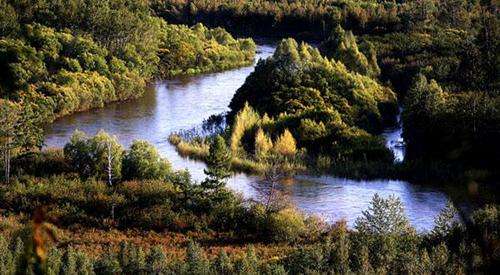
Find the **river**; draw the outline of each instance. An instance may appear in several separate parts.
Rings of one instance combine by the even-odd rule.
[[[204,177],[203,170],[206,166],[200,162],[180,157],[167,139],[171,132],[187,129],[198,126],[212,114],[218,114],[228,110],[228,105],[234,93],[244,82],[246,78],[255,68],[251,66],[223,72],[191,77],[186,77],[156,82],[144,97],[133,101],[112,104],[103,108],[75,114],[58,119],[52,124],[47,126],[45,134],[45,146],[50,147],[63,147],[73,132],[77,129],[93,135],[101,129],[116,136],[124,146],[128,146],[135,139],[147,140],[156,146],[163,156],[169,159],[175,169],[188,169],[194,180],[201,181]],[[318,215],[329,221],[344,219],[352,226],[356,218],[367,208],[375,192],[384,197],[394,195],[400,198],[404,205],[406,213],[411,223],[420,231],[430,230],[433,226],[434,218],[445,205],[448,199],[444,193],[435,188],[411,184],[405,181],[391,180],[381,180],[359,181],[324,176],[320,177],[299,176],[290,182],[277,187],[300,209],[306,213]],[[230,188],[240,193],[246,198],[258,199],[270,187],[256,177],[243,174],[236,174],[227,182]],[[396,161],[401,161],[405,155],[401,145],[401,127],[386,130],[383,135],[386,139],[387,146],[394,152]],[[270,56],[275,48],[272,44],[258,45],[256,60]]]

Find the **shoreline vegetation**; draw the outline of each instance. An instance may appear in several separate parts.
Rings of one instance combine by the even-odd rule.
[[[218,119],[205,121],[201,128],[210,130],[200,134],[197,130],[170,134],[169,141],[182,156],[205,161],[211,139],[218,134],[222,135],[232,152],[232,170],[256,174],[265,174],[267,151],[271,155],[278,155],[272,146],[284,131],[288,132],[293,150],[290,156],[284,158],[288,174],[324,174],[357,179],[395,179],[439,185],[453,181],[465,184],[476,181],[493,182],[498,175],[494,168],[469,166],[465,163],[456,162],[452,164],[440,158],[415,158],[412,153],[401,163],[394,162],[392,153],[385,145],[380,134],[384,128],[393,124],[397,111],[396,97],[392,91],[370,78],[380,73],[374,52],[361,53],[352,34],[338,27],[336,40],[321,44],[320,48],[331,56],[336,56],[336,60],[330,61],[314,48],[304,43],[300,44],[290,39],[280,41],[274,55],[266,60],[260,61],[245,83],[236,93],[230,105],[231,111],[227,114],[219,115]],[[413,94],[423,92],[429,84],[424,76],[420,75],[420,86],[411,88],[409,96],[404,102],[403,120],[410,124],[418,120],[407,121],[410,113],[418,111],[420,103],[409,101],[423,98]],[[491,124],[495,125],[495,101],[480,103],[476,101],[476,106],[482,105],[485,111],[482,121],[492,119]],[[438,95],[445,97],[441,87],[436,86]],[[362,91],[347,88],[363,86]],[[477,99],[483,101],[490,97],[486,96]],[[405,135],[412,129],[405,128]],[[467,131],[467,126],[462,126],[463,131]],[[470,94],[459,98],[474,96]],[[349,64],[348,69],[342,62]],[[338,81],[326,84],[330,80]],[[424,125],[417,129],[425,129]],[[344,45],[350,45],[348,50]],[[431,85],[437,85],[434,80]]]
[[[191,1],[154,1],[152,7],[158,15],[171,21],[189,24],[202,21],[208,25],[221,26],[235,33],[257,36],[267,33],[278,38],[314,39],[321,41],[318,47],[322,56],[343,64],[352,73],[358,73],[393,91],[404,110],[402,116],[404,138],[408,149],[405,162],[397,167],[365,168],[360,174],[380,176],[399,174],[416,178],[445,180],[467,178],[473,181],[498,182],[499,145],[500,119],[498,64],[498,52],[500,38],[498,9],[493,1],[480,2],[460,1],[348,1],[270,1],[266,0],[244,1],[209,1],[199,0]],[[276,119],[282,113],[286,112],[288,116],[299,108],[308,109],[312,116],[318,107],[314,98],[315,88],[324,97],[320,81],[316,86],[301,83],[298,76],[305,67],[298,64],[299,71],[269,62],[258,80],[252,80],[252,75],[241,89],[247,92],[236,96],[228,118],[231,126],[231,118],[248,102],[261,115],[267,114]],[[366,109],[359,110],[369,122],[358,126],[372,134],[380,125]],[[298,141],[299,147],[303,147],[297,125],[289,129]],[[265,83],[267,74],[274,71],[276,78]],[[337,104],[333,108],[342,115],[344,106]],[[384,123],[391,123],[386,118],[394,119],[393,115],[385,116]],[[332,88],[336,93],[341,95],[345,90]],[[359,174],[356,172],[342,171],[338,174]],[[290,88],[288,97],[283,96],[285,88]],[[319,124],[312,128],[318,131],[323,130]],[[321,147],[325,144],[321,141],[313,143]],[[297,56],[306,59],[299,49]],[[278,87],[271,81],[275,80],[283,87]],[[318,119],[307,118],[318,124]],[[354,170],[361,165],[350,165]],[[279,104],[289,105],[281,109]],[[372,141],[372,149],[377,148]],[[367,125],[375,127],[368,130]]]
[[[109,103],[139,98],[145,93],[148,82],[155,78],[167,78],[184,75],[193,75],[219,71],[251,65],[254,60],[256,47],[252,39],[236,39],[222,28],[210,29],[200,24],[191,27],[169,24],[152,14],[147,4],[140,1],[135,6],[121,5],[112,1],[104,1],[102,9],[97,9],[91,1],[84,1],[61,11],[56,3],[50,2],[45,5],[32,5],[28,7],[16,2],[2,1],[3,12],[0,45],[0,57],[3,74],[0,78],[0,89],[2,110],[6,112],[17,113],[35,126],[39,128],[59,117],[73,113],[103,107]],[[43,16],[54,11],[59,13],[49,20]],[[37,142],[29,145],[41,145]]]
[[[408,1],[340,0],[150,0],[0,0],[0,149],[2,154],[0,192],[0,274],[439,274],[490,274],[500,270],[500,208],[498,202],[498,180],[500,176],[500,80],[498,76],[500,35],[498,5],[493,1],[439,0]],[[149,79],[222,70],[253,63],[256,47],[252,39],[234,39],[239,33],[252,38],[264,34],[282,38],[273,57],[261,61],[234,95],[228,115],[209,117],[202,127],[207,135],[192,130],[174,134],[168,138],[180,153],[206,161],[205,180],[195,183],[187,171],[174,171],[153,145],[136,139],[128,149],[103,130],[93,137],[77,131],[62,149],[40,150],[44,138],[42,125],[60,116],[142,96]],[[464,194],[481,197],[481,203],[466,213],[449,202],[436,218],[433,229],[419,233],[410,223],[400,198],[375,196],[351,228],[342,220],[329,224],[319,217],[307,215],[298,210],[275,185],[292,173],[315,170],[353,178],[395,177],[434,183],[446,189],[444,182],[465,188]],[[247,200],[225,187],[234,168],[259,173],[269,187],[259,190],[262,200]],[[402,106],[403,134],[408,152],[403,163],[395,164],[379,133],[396,122],[397,107]],[[295,39],[313,39],[321,41],[316,49]],[[478,185],[490,182],[493,191],[483,195]]]
[[[230,149],[219,135],[210,144],[207,158],[206,181],[194,184],[186,171],[174,171],[167,160],[160,157],[155,147],[144,141],[135,141],[128,149],[124,149],[115,138],[103,132],[91,137],[76,131],[63,150],[55,150],[27,153],[15,158],[16,176],[9,185],[0,185],[0,270],[10,275],[18,271],[47,274],[70,273],[77,269],[92,274],[126,273],[209,274],[298,274],[336,270],[340,273],[461,272],[487,272],[496,268],[497,256],[494,244],[498,237],[499,208],[491,205],[475,210],[467,220],[460,220],[453,204],[449,203],[435,219],[435,227],[429,232],[416,232],[405,215],[404,206],[398,198],[374,196],[370,206],[356,221],[353,228],[348,228],[344,220],[329,225],[320,218],[303,214],[287,201],[285,197],[273,188],[263,194],[264,198],[261,202],[245,200],[225,187],[230,164]],[[277,181],[284,176],[278,159],[275,167],[264,176],[269,180]]]

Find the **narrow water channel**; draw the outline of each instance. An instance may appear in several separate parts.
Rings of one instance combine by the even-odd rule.
[[[102,129],[116,136],[123,145],[127,146],[135,139],[147,140],[156,146],[164,157],[169,159],[175,169],[188,169],[194,180],[201,181],[204,177],[203,170],[206,166],[200,162],[180,157],[167,140],[169,133],[198,126],[212,114],[218,114],[228,110],[228,105],[235,91],[244,83],[245,79],[253,70],[253,66],[223,72],[156,82],[144,97],[134,101],[112,104],[103,109],[93,110],[61,118],[46,128],[45,143],[47,147],[61,147],[66,143],[73,132],[77,129],[92,135]],[[412,184],[404,181],[386,180],[359,181],[330,177],[309,177],[301,176],[286,184],[280,185],[279,189],[304,212],[321,216],[330,221],[346,219],[349,225],[367,208],[373,195],[377,192],[384,197],[391,195],[398,196],[404,204],[411,223],[420,231],[432,229],[434,217],[446,204],[447,196],[436,189]],[[262,182],[256,177],[243,174],[236,174],[228,181],[228,186],[248,198],[259,199],[269,186]],[[401,128],[397,127],[384,133],[389,148],[394,152],[396,160],[402,160],[404,152],[401,146]],[[269,57],[276,48],[272,45],[259,45],[256,59]]]

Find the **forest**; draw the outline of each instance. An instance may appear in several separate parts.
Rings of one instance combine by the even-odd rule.
[[[183,25],[172,25],[153,15],[145,1],[74,1],[67,6],[55,1],[2,1],[2,15],[0,49],[2,75],[0,79],[0,90],[2,101],[2,114],[14,112],[29,120],[38,127],[44,122],[69,114],[95,108],[101,108],[112,101],[123,101],[140,97],[146,92],[148,82],[155,78],[197,74],[217,71],[252,64],[255,52],[255,43],[250,39],[236,39],[223,29],[209,29],[200,24],[190,28]]]
[[[425,180],[440,178],[448,180],[451,174],[455,181],[468,177],[490,181],[498,178],[500,118],[499,103],[498,12],[493,2],[445,1],[404,1],[398,4],[388,1],[161,1],[154,7],[163,17],[182,22],[193,20],[224,26],[231,30],[255,36],[266,35],[254,29],[233,30],[241,20],[252,20],[253,24],[271,18],[272,33],[303,39],[302,34],[307,33],[307,38],[321,41],[318,45],[319,52],[308,52],[306,44],[283,39],[273,57],[258,64],[256,68],[233,98],[228,116],[229,130],[235,135],[240,126],[230,124],[246,102],[260,115],[279,121],[256,126],[249,122],[243,136],[244,158],[254,153],[256,131],[260,128],[272,139],[287,128],[296,140],[300,149],[307,149],[306,158],[300,161],[310,167],[349,177],[389,177]],[[402,122],[407,153],[404,163],[393,165],[387,150],[377,136],[383,128],[395,123],[398,106],[403,107]],[[190,146],[184,145],[180,150],[200,156],[207,143],[196,140]],[[328,62],[341,63],[337,67],[344,66],[344,73],[334,69],[331,77],[324,71],[333,70]],[[320,29],[318,23],[327,27],[328,33],[314,33]],[[226,133],[228,144],[234,141]],[[350,89],[361,86],[362,92]]]
[[[0,149],[2,154],[0,184],[0,274],[402,274],[490,274],[500,269],[500,211],[498,193],[500,174],[500,102],[499,13],[496,1],[460,0],[377,1],[373,0],[250,0],[0,0]],[[158,82],[172,80],[166,89],[192,81],[195,86],[207,85],[199,77],[212,75],[212,98],[186,102],[185,113],[202,108],[206,101],[221,101],[218,84],[228,71],[252,68],[232,95],[225,112],[206,117],[199,128],[177,130],[155,142],[139,139],[122,142],[121,137],[104,129],[94,134],[77,130],[59,147],[46,147],[46,127],[73,114],[132,104],[148,96]],[[440,192],[455,188],[462,190],[450,195],[429,230],[417,230],[402,198],[374,194],[367,208],[360,210],[360,216],[330,221],[319,215],[307,213],[280,188],[296,176],[322,175],[361,180],[369,179],[402,180]],[[180,169],[163,154],[167,143],[182,157],[203,163],[203,180],[196,180],[188,169]],[[231,179],[241,173],[258,178],[258,200],[232,190]],[[383,132],[392,127],[402,127],[405,155],[399,162],[386,143]],[[256,61],[260,49],[256,42],[264,39],[275,45],[274,54]],[[144,137],[164,126],[161,121],[142,129]],[[172,105],[158,103],[152,111],[172,109]]]

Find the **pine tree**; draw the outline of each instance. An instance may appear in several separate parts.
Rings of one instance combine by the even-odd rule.
[[[372,46],[367,42],[365,46],[368,57],[362,52],[360,50],[357,43],[356,38],[351,31],[346,31],[338,25],[332,32],[329,38],[322,43],[321,42],[320,48],[323,54],[344,64],[348,69],[370,77],[377,77],[380,73],[380,69],[378,66],[376,59],[376,54],[373,46]]]
[[[75,253],[76,263],[77,268],[78,266],[78,275],[90,275],[94,274],[93,265],[92,260],[87,257],[87,255],[80,251],[79,251]]]
[[[43,142],[43,128],[39,126],[43,118],[34,114],[33,104],[27,102],[15,103],[5,99],[0,99],[0,149],[3,159],[4,181],[9,182],[10,178],[12,150],[17,149],[28,148],[41,146]]]
[[[62,260],[63,256],[62,252],[58,249],[54,247],[49,251],[47,259],[47,274],[51,275],[55,275],[60,274],[60,273],[62,266]]]
[[[0,235],[0,271],[4,272],[6,274],[14,274],[16,270],[15,261],[14,256],[9,246],[9,242],[7,241],[3,235]]]
[[[228,256],[224,249],[221,249],[216,259],[215,264],[215,269],[217,273],[222,274],[233,274],[234,270],[234,268],[233,264],[231,260]]]
[[[208,177],[201,183],[202,187],[208,190],[217,190],[225,186],[226,180],[231,174],[230,170],[231,160],[231,154],[227,147],[224,139],[218,134],[213,140],[210,146],[209,154],[206,160],[208,168],[203,171]]]
[[[450,200],[446,206],[435,219],[435,226],[431,233],[433,237],[438,239],[442,239],[449,235],[453,233],[454,230],[460,229],[460,224],[457,215],[458,212]]]
[[[154,246],[150,251],[146,261],[148,270],[148,273],[155,274],[161,274],[166,272],[167,270],[167,259],[165,255],[161,246]]]
[[[418,264],[419,263],[417,270],[418,268],[418,274],[431,274],[432,268],[432,263],[428,253],[426,249],[425,248],[420,252]]]
[[[237,267],[236,267],[238,275],[239,274],[247,274],[249,275],[258,274],[258,260],[255,253],[254,247],[250,245],[247,249],[245,256],[237,263]]]
[[[373,273],[373,269],[370,262],[369,251],[368,247],[364,245],[363,245],[359,253],[359,264],[358,262],[359,268],[359,272],[362,274],[369,274]]]
[[[259,122],[260,118],[259,114],[246,102],[241,110],[239,110],[234,119],[234,123],[233,123],[231,131],[230,144],[230,148],[233,155],[237,155],[241,149],[241,139],[243,138],[245,131],[249,129],[255,125]]]
[[[433,269],[433,272],[440,274],[447,274],[448,268],[449,252],[447,246],[443,243],[442,243],[432,249],[431,257]]]
[[[75,250],[71,247],[69,247],[66,251],[63,258],[62,271],[63,274],[77,274],[78,269],[77,262],[76,254]]]
[[[370,207],[366,210],[362,212],[362,216],[355,220],[355,228],[361,233],[371,235],[371,234],[378,235],[400,235],[413,232],[414,230],[411,226],[405,214],[404,207],[400,200],[392,195],[385,199],[376,194],[375,194],[372,200]]]
[[[335,244],[336,244],[334,252],[334,256],[337,263],[336,267],[338,274],[346,274],[350,272],[349,256],[349,252],[350,246],[349,239],[347,234],[347,230],[346,226],[340,226],[338,231],[338,235]]]
[[[288,274],[285,269],[283,265],[275,263],[270,263],[272,264],[266,264],[264,268],[264,272],[261,272],[268,275],[284,275]]]
[[[206,258],[203,251],[197,244],[192,241],[190,241],[187,248],[186,253],[186,261],[188,275],[189,274],[201,275],[206,274],[211,274],[210,265],[209,261]]]
[[[123,272],[118,257],[115,252],[109,251],[108,252],[104,254],[103,258],[101,258],[97,264],[97,268],[101,274],[119,274]]]

